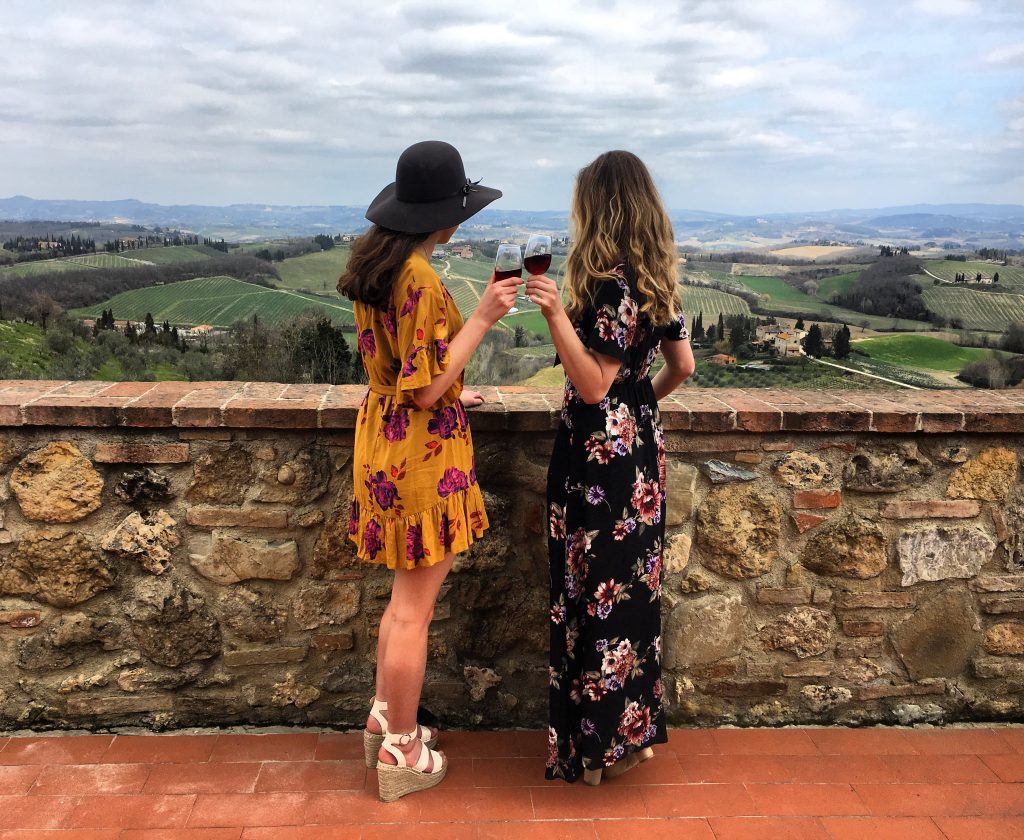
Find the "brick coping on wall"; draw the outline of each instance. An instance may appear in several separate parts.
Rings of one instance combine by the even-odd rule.
[[[366,387],[252,382],[131,382],[0,380],[0,427],[54,426],[60,427],[352,429]],[[770,432],[781,431],[911,433],[987,433],[1024,432],[1024,388],[1001,391],[958,389],[932,391],[886,390],[714,389],[682,388],[659,403],[665,430]],[[473,428],[480,431],[543,431],[557,428],[561,389],[535,389],[519,386],[483,387],[486,404],[470,411]]]

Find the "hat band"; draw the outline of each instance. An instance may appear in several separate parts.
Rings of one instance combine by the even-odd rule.
[[[437,197],[437,196],[425,198],[407,198],[396,196],[398,200],[404,203],[417,204],[423,204],[441,201],[462,195],[462,206],[464,209],[467,205],[467,199],[470,192],[477,192],[476,187],[482,179],[472,181],[466,177],[465,183],[457,190],[453,193]]]

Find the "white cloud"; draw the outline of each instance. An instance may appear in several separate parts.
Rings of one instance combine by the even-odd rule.
[[[960,197],[935,195],[936,173],[961,173],[962,197],[970,197],[970,184],[1007,190],[1005,201],[1022,200],[1009,153],[1021,112],[999,107],[1017,91],[1024,19],[1014,0],[934,0],[896,9],[881,0],[602,0],[518,0],[514,3],[455,0],[394,3],[222,0],[214,17],[200,0],[136,2],[101,0],[62,14],[29,0],[6,2],[0,33],[0,139],[5,167],[1,190],[45,197],[135,197],[165,202],[365,203],[392,174],[395,156],[409,143],[428,137],[446,138],[461,148],[470,174],[504,189],[503,207],[565,207],[577,168],[608,148],[632,148],[660,175],[669,205],[766,212],[811,199],[830,205],[875,205]]]

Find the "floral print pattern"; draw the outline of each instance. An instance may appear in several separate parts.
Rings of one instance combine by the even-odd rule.
[[[395,568],[413,568],[438,562],[449,552],[460,553],[489,527],[473,461],[473,445],[468,418],[459,397],[462,389],[461,377],[427,410],[417,408],[411,393],[425,386],[448,366],[448,343],[464,324],[457,307],[426,259],[415,253],[404,265],[387,306],[378,310],[356,301],[357,347],[370,385],[356,421],[353,494],[347,532],[361,559]]]
[[[606,398],[594,406],[584,403],[568,379],[548,479],[549,550],[551,579],[549,688],[551,701],[546,777],[575,781],[586,770],[609,766],[630,752],[667,740],[662,702],[660,608],[665,502],[664,438],[649,373],[661,341],[688,339],[683,315],[668,325],[653,326],[638,312],[641,296],[627,268],[614,279],[601,282],[594,302],[575,327],[584,344],[623,363]]]

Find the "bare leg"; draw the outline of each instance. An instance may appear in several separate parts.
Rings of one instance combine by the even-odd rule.
[[[376,678],[375,697],[379,700],[387,702],[387,693],[386,676],[383,664],[386,657],[386,652],[390,633],[392,609],[389,603],[382,616],[379,627],[376,661]],[[375,734],[382,734],[381,726],[373,716],[367,716],[366,729]]]
[[[385,699],[388,704],[388,730],[393,733],[406,733],[415,731],[417,727],[416,714],[422,688],[426,659],[428,630],[439,590],[452,565],[455,556],[449,552],[444,560],[432,566],[396,571],[389,608],[390,620],[386,644],[383,652],[378,647],[378,656],[382,656],[384,684],[388,693]],[[414,760],[421,746],[417,740],[402,748]],[[378,759],[391,765],[396,763],[395,758],[382,749]]]

